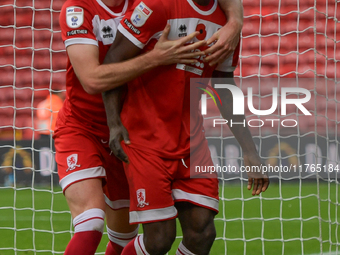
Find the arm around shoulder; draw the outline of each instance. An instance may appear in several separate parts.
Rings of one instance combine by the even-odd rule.
[[[177,63],[182,63],[187,64],[196,62],[198,57],[205,53],[193,50],[207,44],[203,40],[192,44],[186,45],[187,42],[192,40],[197,34],[196,32],[185,37],[175,41],[171,41],[167,39],[170,28],[168,25],[163,32],[163,34],[157,43],[154,49],[144,54],[137,56],[140,53],[141,49],[135,45],[128,39],[118,31],[115,42],[111,46],[107,54],[103,64],[99,63],[99,54],[98,47],[94,45],[80,44],[71,45],[67,47],[67,52],[75,72],[85,91],[90,94],[98,94],[118,87],[136,78],[146,72],[160,65],[165,65]]]

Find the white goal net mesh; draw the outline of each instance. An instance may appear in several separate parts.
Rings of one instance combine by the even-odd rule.
[[[259,0],[255,1],[243,0],[245,17],[242,35],[239,66],[236,71],[237,83],[247,97],[247,88],[252,87],[254,108],[264,110],[272,106],[273,87],[277,87],[279,98],[284,87],[308,89],[312,97],[305,105],[311,116],[306,115],[292,105],[287,105],[287,114],[283,116],[279,107],[270,117],[273,121],[268,121],[269,116],[257,116],[246,107],[247,123],[252,126],[251,131],[263,161],[273,166],[282,167],[279,171],[272,173],[270,188],[261,196],[252,197],[246,189],[245,176],[239,172],[220,172],[220,212],[216,218],[217,238],[210,254],[339,254],[339,223],[340,219],[338,171],[340,167],[338,130],[340,118],[339,102],[340,98],[340,3],[334,0],[289,0],[281,1]],[[38,117],[41,113],[47,121],[51,121],[55,110],[51,105],[51,96],[59,92],[64,93],[66,56],[58,22],[59,15],[63,0],[1,0],[0,5],[0,254],[62,254],[73,233],[71,218],[65,200],[59,187],[50,128],[46,128]],[[221,126],[218,130],[206,128],[214,163],[222,166],[239,167],[243,165],[242,152],[227,128]],[[104,254],[107,238],[105,234],[97,253]],[[219,113],[211,111],[216,118],[220,118]],[[179,230],[176,245],[182,236]],[[290,167],[290,171],[285,172],[283,167]],[[169,254],[175,254],[175,245]]]

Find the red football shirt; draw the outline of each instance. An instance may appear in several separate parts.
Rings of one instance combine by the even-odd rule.
[[[199,90],[195,93],[196,99],[192,102],[195,106],[190,108],[190,78],[211,77],[212,73],[215,68],[220,71],[231,72],[235,69],[237,57],[232,56],[218,67],[211,67],[200,58],[198,63],[194,65],[185,65],[181,64],[159,67],[141,76],[128,84],[128,92],[124,104],[121,116],[123,122],[129,133],[132,147],[166,158],[180,158],[187,157],[190,152],[190,136],[195,138],[196,144],[204,138],[202,118],[198,109],[200,94]],[[120,32],[144,52],[151,50],[159,38],[166,24],[170,22],[171,28],[169,39],[174,40],[196,31],[202,32],[194,40],[206,40],[227,22],[224,12],[220,9],[216,0],[212,0],[208,6],[203,7],[196,4],[191,0],[144,0],[136,1],[133,7],[125,16],[118,27]],[[190,126],[190,117],[192,122]]]
[[[98,46],[99,52],[100,63],[102,63],[109,48],[114,41],[119,23],[127,10],[132,1],[126,0],[120,6],[113,8],[109,8],[100,0],[68,0],[63,5],[60,16],[60,24],[62,33],[62,37],[66,47],[76,44],[89,44]],[[66,86],[66,99],[64,104],[59,113],[59,118],[69,125],[80,126],[106,139],[109,137],[109,131],[107,126],[105,110],[101,94],[95,95],[90,95],[85,92],[76,75],[69,60],[67,63]]]

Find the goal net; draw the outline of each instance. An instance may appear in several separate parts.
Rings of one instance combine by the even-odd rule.
[[[272,167],[270,187],[263,195],[252,197],[246,186],[246,175],[239,170],[244,165],[240,148],[227,127],[221,124],[211,129],[211,120],[221,118],[211,99],[207,97],[208,111],[205,122],[208,140],[214,163],[227,170],[219,172],[220,186],[220,211],[216,218],[217,236],[211,254],[338,254],[340,213],[338,209],[339,203],[339,139],[338,132],[340,117],[338,106],[340,98],[339,76],[340,72],[340,3],[334,0],[295,0],[277,1],[261,0],[255,1],[243,0],[245,18],[241,41],[240,61],[236,73],[236,82],[244,95],[246,122],[251,131],[263,162]],[[1,0],[0,6],[0,254],[62,254],[73,233],[71,217],[64,197],[59,186],[50,127],[53,123],[53,116],[57,111],[53,96],[63,96],[65,89],[66,56],[58,22],[59,15],[63,0]],[[283,115],[282,94],[295,102],[302,102],[309,92],[311,98],[300,107],[288,103]],[[260,115],[259,111],[270,110],[276,97],[278,101],[277,106],[269,115]],[[104,255],[107,239],[105,234],[97,252]],[[182,235],[179,229],[176,244],[178,244]],[[252,98],[253,108],[249,107],[248,98]],[[176,245],[169,253],[175,255]],[[300,89],[298,94],[294,89]],[[307,112],[302,112],[304,106]],[[252,88],[251,95],[248,88]]]

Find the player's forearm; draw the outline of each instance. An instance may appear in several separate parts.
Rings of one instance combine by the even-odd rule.
[[[224,119],[228,120],[228,125],[233,134],[240,145],[244,153],[257,153],[256,149],[255,144],[252,139],[252,136],[246,123],[245,116],[243,115],[223,114],[221,113]],[[225,107],[231,107],[232,109],[232,104],[228,103]]]
[[[228,18],[228,23],[229,23],[234,26],[235,26],[241,31],[243,24],[243,9],[242,2],[239,0],[218,0],[220,6],[223,10]]]
[[[222,117],[228,121],[228,125],[233,134],[240,145],[244,153],[252,153],[256,152],[256,148],[254,143],[252,139],[252,136],[247,125],[246,124],[245,116],[243,115],[233,115],[233,98],[231,94],[232,93],[226,93],[223,95],[222,102],[222,106],[220,106],[220,110]]]
[[[115,127],[117,124],[121,122],[120,118],[120,114],[122,106],[122,96],[126,87],[122,86],[115,89],[110,90],[102,93],[103,100],[106,112],[110,113],[107,117],[107,123],[110,129]]]
[[[156,54],[152,51],[146,54],[137,57],[133,59],[134,56],[123,58],[123,50],[119,51],[114,54],[108,54],[109,57],[105,59],[104,64],[99,63],[99,54],[98,47],[91,45],[83,45],[75,44],[67,47],[67,53],[75,72],[85,91],[90,94],[97,94],[120,86],[133,79],[156,66],[160,58],[155,57]],[[136,47],[135,52],[139,53],[140,49]],[[131,49],[128,54],[131,54]]]
[[[118,63],[111,63],[109,62],[113,62],[109,59],[106,60],[109,64],[98,65],[93,71],[92,74],[89,74],[84,87],[86,91],[90,94],[96,94],[104,92],[118,87],[136,78],[146,72],[154,68],[158,65],[157,59],[152,52],[148,52],[135,58]]]
[[[246,123],[245,116],[243,115],[233,115],[233,95],[229,89],[217,89],[215,88],[217,92],[220,96],[222,102],[222,106],[218,101],[218,106],[221,114],[224,119],[228,121],[228,125],[233,134],[240,145],[244,153],[257,153],[255,145],[252,139],[252,136]],[[226,83],[236,85],[236,84],[233,78],[233,73],[227,73],[216,71],[214,71],[213,76],[215,84],[222,84]]]

